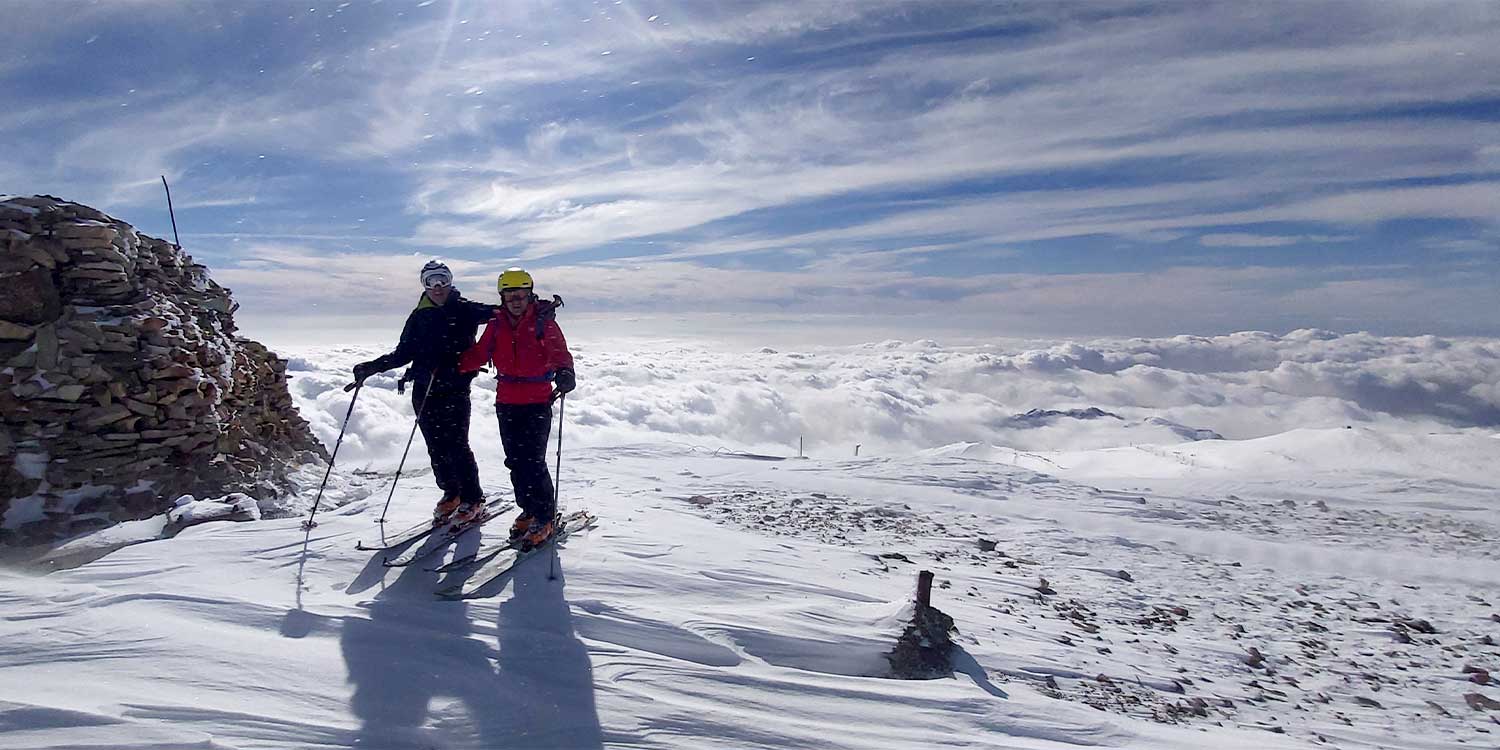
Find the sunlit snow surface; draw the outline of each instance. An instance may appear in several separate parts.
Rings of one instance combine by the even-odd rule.
[[[998,351],[893,343],[835,350],[721,351],[667,343],[653,348],[578,345],[580,390],[566,402],[562,504],[596,511],[600,524],[467,602],[436,600],[438,554],[406,570],[387,570],[354,542],[372,539],[412,417],[392,378],[374,378],[361,393],[314,531],[298,528],[323,471],[309,466],[303,496],[260,500],[267,521],[194,525],[174,538],[131,545],[73,571],[0,576],[0,748],[934,747],[1495,747],[1500,723],[1465,704],[1465,694],[1500,695],[1464,667],[1499,670],[1500,583],[1500,443],[1483,421],[1495,364],[1478,343],[1377,339],[1156,340],[1153,367],[1107,365],[1127,344]],[[921,568],[937,573],[934,603],[956,620],[962,652],[954,679],[903,681],[880,678]],[[293,394],[322,439],[332,444],[348,404],[345,371],[375,349],[290,349]],[[392,531],[424,518],[436,496],[419,437],[390,507]],[[480,378],[471,433],[487,490],[507,489],[491,408],[493,379]],[[1011,419],[1033,408],[1067,410],[1094,406],[1116,417]],[[1195,349],[1240,366],[1174,364],[1161,364],[1163,352]],[[496,540],[498,527],[460,542],[448,557]],[[1233,438],[1185,442],[1172,425]]]

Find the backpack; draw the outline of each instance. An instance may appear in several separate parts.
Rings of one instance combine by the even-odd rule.
[[[558,295],[554,294],[551,301],[539,300],[535,303],[537,306],[535,336],[540,341],[544,336],[545,327],[547,322],[555,320],[557,309],[564,306],[563,299]]]

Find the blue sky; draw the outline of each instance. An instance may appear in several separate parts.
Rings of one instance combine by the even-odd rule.
[[[97,206],[153,235],[171,237],[158,176],[171,180],[183,244],[237,295],[250,322],[312,316],[370,319],[404,315],[417,292],[416,269],[430,256],[450,260],[471,297],[492,298],[495,272],[522,263],[582,314],[724,314],[758,320],[852,319],[878,331],[883,321],[1016,335],[1165,334],[1315,327],[1376,333],[1500,334],[1500,5],[1489,3],[1321,3],[591,2],[9,2],[0,41],[1,194],[47,193]]]

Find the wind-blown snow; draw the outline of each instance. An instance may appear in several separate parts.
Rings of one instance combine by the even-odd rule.
[[[896,343],[805,352],[719,351],[664,344],[636,355],[579,345],[580,390],[567,400],[561,487],[564,507],[594,510],[601,522],[470,601],[440,601],[431,594],[448,576],[424,569],[496,539],[494,527],[405,570],[387,569],[354,542],[372,539],[412,417],[391,376],[361,390],[315,530],[275,514],[309,507],[311,496],[264,501],[265,521],[203,524],[49,576],[0,573],[0,747],[463,748],[516,747],[1434,748],[1492,746],[1500,725],[1475,695],[1500,700],[1500,685],[1472,669],[1500,673],[1500,512],[1499,445],[1477,399],[1455,410],[1452,393],[1482,393],[1491,343],[1247,336],[1243,353],[1228,342],[1164,340],[1016,349]],[[933,600],[959,627],[956,676],[932,681],[886,680],[884,656],[901,633],[918,569],[936,572]],[[293,394],[321,437],[331,445],[349,402],[344,372],[370,350],[307,350],[291,360]],[[392,529],[421,521],[435,496],[421,445],[415,446],[388,512]],[[472,435],[487,490],[508,494],[487,392],[476,389]],[[1401,414],[1373,409],[1367,392],[1409,394]],[[1173,427],[1214,430],[1234,439],[1185,441]],[[1093,407],[1113,415],[1017,414]],[[810,459],[788,458],[805,430]],[[1336,385],[1372,380],[1396,386],[1363,390]],[[1305,380],[1274,376],[1300,360]]]

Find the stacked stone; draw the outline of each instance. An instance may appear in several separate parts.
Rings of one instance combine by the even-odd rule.
[[[0,456],[0,542],[36,543],[164,511],[179,494],[269,493],[284,489],[288,466],[326,455],[294,408],[287,390],[284,363],[257,343],[236,337],[230,292],[209,279],[206,269],[169,242],[138,234],[131,226],[85,206],[43,196],[0,200]]]

